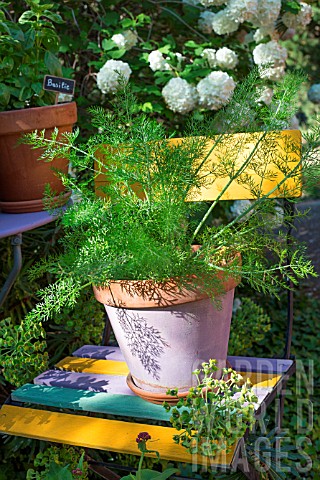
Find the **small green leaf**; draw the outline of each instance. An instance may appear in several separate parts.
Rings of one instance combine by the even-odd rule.
[[[116,44],[112,41],[114,40],[108,39],[104,39],[101,44],[103,50],[107,51],[112,49],[116,47]]]
[[[134,26],[134,21],[128,18],[125,18],[120,22],[122,27],[126,29],[131,27]]]
[[[32,83],[31,87],[34,92],[38,95],[42,92],[43,88],[42,84],[40,82],[38,83]]]
[[[32,96],[32,92],[31,88],[22,87],[19,97],[20,102],[21,101],[25,101],[31,98]]]
[[[0,69],[4,69],[8,71],[12,70],[12,69],[14,66],[14,60],[10,57],[6,56],[6,58],[5,56],[0,64]]]
[[[199,46],[199,44],[198,44],[192,40],[185,42],[185,44],[183,44],[187,47],[192,48],[198,48]]]
[[[11,31],[10,33],[10,29],[8,25],[4,22],[0,21],[0,27],[10,35]]]
[[[68,470],[68,466],[63,467],[54,462],[52,462],[51,464],[50,462],[49,470],[44,478],[44,480],[73,480],[73,476],[69,469]]]
[[[0,103],[3,105],[8,105],[8,104],[10,100],[10,92],[8,88],[5,85],[1,84],[0,85]]]
[[[144,112],[153,112],[153,107],[151,102],[146,102],[141,106],[141,110]]]
[[[107,26],[115,26],[118,24],[119,20],[119,14],[115,12],[112,12],[108,11],[108,12],[104,19],[104,24]]]
[[[43,12],[43,16],[44,16],[51,20],[52,22],[61,24],[65,22],[64,21],[60,15],[56,13],[52,12],[48,11],[50,10],[46,10]]]
[[[45,64],[48,69],[48,73],[54,75],[58,76],[61,75],[62,71],[61,64],[58,58],[51,52],[46,52],[44,58]]]
[[[101,52],[101,48],[95,43],[90,41],[89,43],[88,41],[88,44],[87,49],[93,52],[94,53],[100,54]]]
[[[25,38],[24,47],[25,49],[29,49],[33,48],[35,40],[35,30],[31,29],[30,29],[26,32],[25,33]]]
[[[151,21],[151,17],[143,13],[140,13],[136,18],[136,26],[142,26],[147,23],[148,25]]]
[[[28,10],[23,13],[18,20],[18,23],[22,24],[29,23],[32,18],[36,16],[33,11]]]
[[[301,9],[301,4],[296,0],[286,0],[282,5],[284,11],[290,12],[294,14],[298,14]]]
[[[120,50],[111,51],[109,52],[109,56],[113,59],[117,59],[123,57],[123,56],[126,52],[126,50],[124,49],[118,49]]]

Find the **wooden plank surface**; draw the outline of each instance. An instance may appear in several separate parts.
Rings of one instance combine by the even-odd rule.
[[[290,368],[293,363],[293,360],[268,358],[252,357],[228,356],[227,358],[232,368],[237,371],[246,372],[257,372],[270,374],[273,373],[284,373]]]
[[[118,394],[131,395],[131,396],[135,395],[127,385],[125,376],[121,375],[108,375],[89,373],[70,372],[62,370],[51,369],[41,374],[33,380],[34,384],[41,385],[69,388],[92,392],[102,392]]]
[[[193,456],[186,452],[185,448],[173,442],[172,437],[174,432],[172,428],[136,423],[123,422],[98,418],[54,412],[45,411],[8,405],[4,405],[0,411],[0,433],[20,436],[42,440],[103,450],[114,451],[140,455],[135,440],[139,432],[146,431],[151,435],[153,442],[149,443],[149,447],[158,451],[162,459],[166,459],[179,462],[196,463],[200,465],[207,465],[208,459],[199,455]],[[214,467],[231,464],[236,447],[236,443],[230,453],[223,452],[209,463]]]
[[[44,406],[67,409],[78,411],[92,412],[113,415],[154,420],[169,421],[171,413],[166,411],[161,405],[157,405],[147,402],[136,396],[130,391],[133,395],[114,394],[79,390],[71,388],[65,388],[35,384],[27,384],[12,392],[11,397],[13,401]],[[271,388],[254,389],[258,400],[254,405],[256,411],[261,405],[266,399],[272,390]],[[234,397],[239,397],[240,394],[235,394]]]
[[[66,409],[131,417],[165,421],[169,421],[171,414],[166,411],[161,405],[157,405],[147,402],[136,396],[106,393],[99,393],[67,388],[51,387],[40,385],[27,384],[12,392],[12,400],[21,402]]]
[[[58,368],[65,370],[76,372],[93,373],[97,374],[118,375],[128,375],[129,370],[125,362],[110,360],[97,360],[89,358],[84,358],[74,357],[70,356],[65,358],[55,365]]]
[[[88,358],[108,360],[125,361],[122,353],[119,347],[104,346],[90,345],[84,345],[72,353],[72,356],[84,358]]]
[[[261,387],[270,388],[274,388],[281,378],[281,374],[268,374],[256,372],[239,372],[239,373],[243,378],[243,382],[247,381],[245,380],[250,380],[253,387],[258,388],[263,388]]]

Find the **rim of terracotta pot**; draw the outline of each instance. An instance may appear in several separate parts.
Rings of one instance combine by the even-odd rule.
[[[157,393],[148,391],[143,389],[139,387],[135,384],[131,374],[129,373],[126,379],[127,384],[130,389],[138,396],[143,399],[151,403],[160,405],[166,402],[170,405],[174,405],[178,402],[180,398],[186,397],[189,391],[189,390],[183,392],[179,392],[174,396],[163,393]]]
[[[35,212],[48,210],[48,208],[44,203],[42,198],[40,199],[33,200],[15,201],[10,202],[0,200],[0,209],[5,213],[31,213]],[[55,209],[61,207],[66,204],[70,197],[72,192],[70,191],[63,194],[53,197],[50,201],[50,211]]]
[[[152,308],[163,307],[188,303],[205,299],[209,297],[209,295],[196,288],[180,287],[175,280],[171,279],[165,282],[155,282],[151,280],[115,280],[110,282],[109,286],[103,287],[98,287],[93,285],[93,289],[95,297],[101,304],[122,308]],[[216,276],[222,280],[223,290],[225,293],[235,288],[240,282],[240,277],[229,277],[223,281],[223,272],[219,271]],[[236,252],[233,261],[241,262],[241,257],[240,252]]]
[[[71,102],[67,103],[64,103],[46,106],[6,111],[0,113],[1,122],[0,123],[0,135],[6,135],[19,132],[32,131],[32,130],[53,128],[57,126],[72,125],[77,121],[77,107],[76,102]]]

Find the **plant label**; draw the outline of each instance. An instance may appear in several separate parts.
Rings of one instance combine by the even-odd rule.
[[[75,84],[75,80],[68,79],[54,76],[47,75],[44,77],[43,88],[45,90],[47,90],[59,93],[70,95],[72,96],[74,93]]]

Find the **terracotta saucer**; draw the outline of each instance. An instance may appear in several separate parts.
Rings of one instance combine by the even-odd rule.
[[[138,396],[151,403],[160,405],[164,402],[166,402],[170,405],[176,405],[180,398],[186,397],[188,391],[178,393],[177,396],[166,395],[165,393],[159,393],[151,392],[144,390],[136,385],[133,380],[130,372],[126,378],[127,384],[132,391]]]

